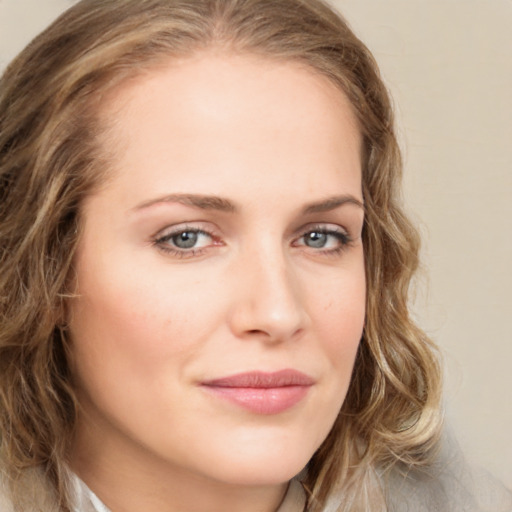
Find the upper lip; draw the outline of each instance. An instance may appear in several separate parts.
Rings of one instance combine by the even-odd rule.
[[[315,383],[314,379],[308,375],[299,371],[291,369],[286,369],[274,372],[254,371],[236,374],[211,380],[203,381],[202,385],[213,387],[252,388],[274,388],[292,386],[310,386]]]

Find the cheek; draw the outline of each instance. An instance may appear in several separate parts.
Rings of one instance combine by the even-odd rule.
[[[365,318],[366,298],[366,284],[364,270],[362,266],[344,274],[338,279],[333,279],[329,284],[325,283],[315,298],[314,305],[316,303],[314,315],[317,324],[324,334],[322,338],[329,339],[333,350],[342,350],[345,345],[353,345],[355,339],[358,343],[361,336]]]
[[[99,411],[100,416],[109,418],[123,429],[139,429],[150,433],[154,427],[154,414],[158,414],[163,419],[169,410],[179,410],[182,406],[181,402],[180,385],[185,379],[187,369],[205,338],[195,326],[200,325],[192,305],[195,299],[189,298],[181,294],[178,301],[173,294],[160,292],[153,286],[133,280],[127,283],[94,288],[92,280],[74,308],[71,332],[74,348],[74,372],[77,378],[79,394],[86,410],[90,412]],[[135,409],[139,419],[128,419]]]
[[[120,270],[111,267],[110,272],[81,272],[83,286],[78,298],[72,303],[70,329],[72,334],[75,371],[84,386],[90,390],[113,389],[121,382],[128,387],[137,381],[148,382],[154,381],[158,369],[169,366],[179,359],[194,340],[188,335],[192,325],[197,324],[191,305],[195,299],[182,293],[179,299],[164,286],[142,270],[132,277],[124,276]]]
[[[366,297],[364,269],[360,269],[337,283],[333,282],[331,286],[324,288],[324,292],[317,297],[315,309],[313,314],[317,333],[324,356],[328,359],[328,363],[334,373],[337,384],[344,392],[348,388],[359,344],[364,329]]]
[[[148,358],[161,356],[163,351],[181,352],[191,340],[189,336],[184,336],[192,327],[196,328],[202,324],[198,320],[209,312],[201,309],[202,302],[197,297],[204,296],[198,288],[178,279],[170,280],[160,271],[155,270],[145,261],[141,261],[141,265],[123,264],[122,258],[115,258],[116,264],[91,264],[80,269],[79,298],[74,301],[71,308],[73,330],[91,349],[95,346],[104,354],[107,350],[119,351],[119,355],[139,351]]]

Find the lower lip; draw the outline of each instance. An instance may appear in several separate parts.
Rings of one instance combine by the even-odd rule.
[[[278,414],[291,408],[300,402],[307,395],[310,386],[287,386],[271,388],[244,388],[216,386],[207,386],[203,388],[213,394],[251,412],[264,415]]]

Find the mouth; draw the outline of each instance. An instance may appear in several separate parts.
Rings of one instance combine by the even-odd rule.
[[[304,399],[315,382],[313,378],[301,372],[289,369],[276,372],[263,372],[257,371],[238,374],[202,382],[201,387],[206,391],[237,406],[256,414],[269,415],[281,413],[291,408]]]

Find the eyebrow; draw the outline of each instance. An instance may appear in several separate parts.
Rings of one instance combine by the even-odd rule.
[[[238,210],[234,203],[227,199],[218,196],[191,194],[171,194],[142,203],[133,209],[138,210],[144,209],[159,203],[177,203],[205,210],[215,210],[230,213],[234,213]],[[331,211],[346,204],[352,204],[364,210],[364,203],[351,194],[345,194],[338,196],[333,196],[323,200],[307,204],[302,210],[302,214],[311,214]]]
[[[358,199],[354,196],[350,194],[346,194],[338,196],[333,196],[323,200],[316,202],[311,203],[305,206],[303,210],[303,214],[321,213],[331,211],[337,208],[346,204],[351,204],[356,206],[364,210],[364,206],[363,202]]]
[[[231,213],[235,212],[237,209],[231,201],[227,199],[215,196],[191,194],[170,194],[141,204],[134,208],[138,210],[144,209],[159,203],[177,203],[198,208],[204,210],[214,210]]]

